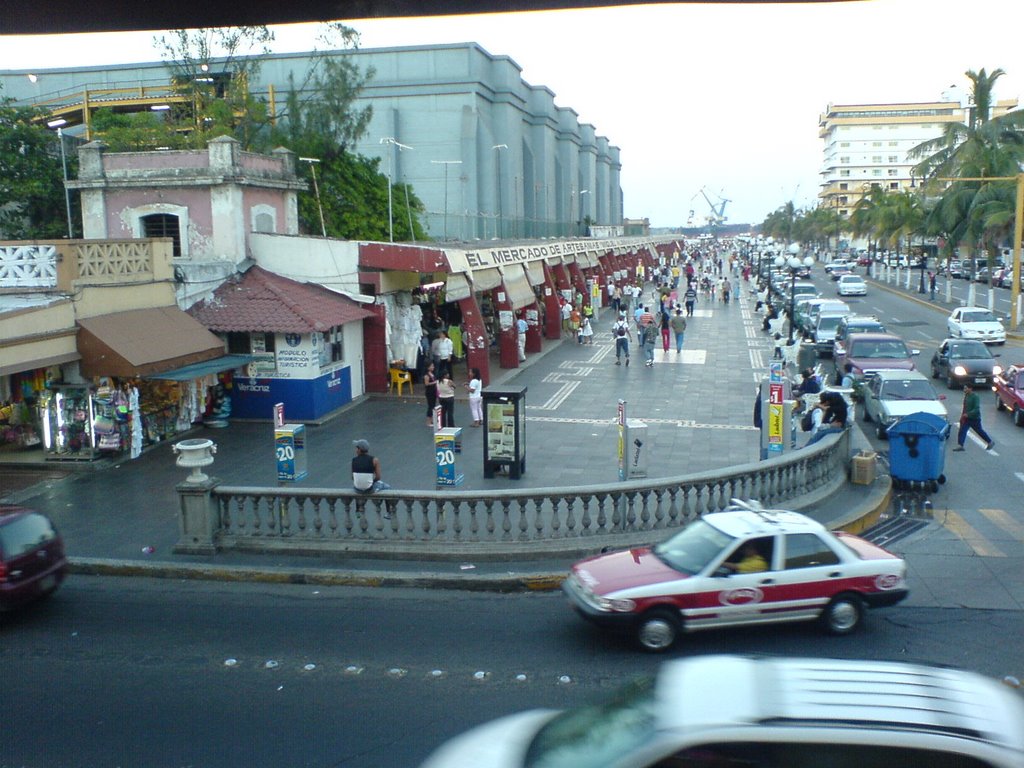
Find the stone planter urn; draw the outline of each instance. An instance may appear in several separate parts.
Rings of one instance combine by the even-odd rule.
[[[171,447],[177,456],[176,465],[183,468],[191,468],[191,473],[184,482],[196,484],[204,482],[210,478],[201,469],[212,464],[214,460],[213,456],[216,452],[216,446],[212,440],[203,438],[180,441]]]

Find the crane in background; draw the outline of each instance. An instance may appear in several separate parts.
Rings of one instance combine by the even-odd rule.
[[[706,217],[708,224],[712,228],[727,221],[725,214],[725,210],[727,203],[732,202],[721,195],[711,192],[719,200],[715,204],[708,195],[706,186],[701,188],[700,193],[704,198],[710,207],[711,213]]]

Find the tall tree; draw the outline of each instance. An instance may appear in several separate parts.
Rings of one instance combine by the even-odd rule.
[[[32,119],[39,116],[36,110],[15,106],[11,99],[3,98],[0,102],[0,238],[18,240],[66,237],[68,233],[67,215],[60,141],[69,141],[68,137],[61,137]],[[66,156],[72,174],[78,158],[69,149]],[[72,224],[75,229],[75,215],[72,211]]]
[[[1005,72],[1000,68],[988,73],[984,68],[977,72],[969,71],[965,73],[972,84],[972,94],[967,123],[947,123],[939,137],[922,143],[911,151],[911,158],[922,158],[913,172],[927,180],[927,187],[939,200],[928,220],[930,232],[945,236],[950,248],[961,243],[970,248],[980,245],[988,246],[990,262],[997,252],[998,233],[1009,229],[1005,215],[995,215],[994,203],[1003,193],[1004,183],[973,180],[988,177],[1011,176],[1018,174],[1024,155],[1024,111],[1016,110],[993,117],[993,92],[995,83]],[[959,177],[964,180],[948,182]]]

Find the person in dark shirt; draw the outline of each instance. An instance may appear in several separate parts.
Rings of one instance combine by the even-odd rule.
[[[836,392],[821,392],[819,402],[815,407],[824,410],[821,427],[816,431],[804,447],[812,445],[830,434],[840,433],[845,430],[848,416],[848,406],[842,395]]]
[[[380,461],[369,453],[370,447],[368,441],[360,439],[353,442],[356,454],[351,462],[353,486],[356,491],[367,494],[390,489],[390,485],[382,481]]]

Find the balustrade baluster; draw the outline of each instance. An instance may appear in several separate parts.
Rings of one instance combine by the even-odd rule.
[[[553,497],[551,501],[551,538],[561,538],[560,530],[561,526],[559,510],[559,506],[562,502],[566,502],[567,508],[570,503],[569,499],[562,497]],[[542,512],[542,508],[543,498],[534,498],[533,500],[535,515],[535,527],[538,541],[544,539],[544,524]],[[571,516],[571,511],[566,513]]]

